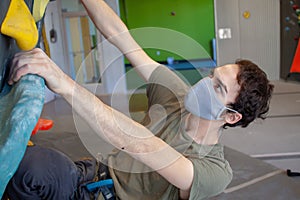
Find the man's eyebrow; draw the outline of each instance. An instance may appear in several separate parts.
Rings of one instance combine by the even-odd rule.
[[[228,93],[226,85],[217,77],[215,77],[217,81],[224,89],[226,93]],[[217,68],[213,68],[210,72],[210,74],[213,78],[215,74],[215,69]]]
[[[217,77],[215,77],[217,81],[224,89],[226,93],[228,93],[226,85]]]

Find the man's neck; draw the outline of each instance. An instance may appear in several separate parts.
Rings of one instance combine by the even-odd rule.
[[[223,127],[224,122],[220,120],[218,121],[212,121],[203,119],[195,116],[191,114],[188,114],[185,120],[185,127],[184,127],[186,132],[196,143],[206,145],[213,145],[218,143],[221,129],[222,125]]]

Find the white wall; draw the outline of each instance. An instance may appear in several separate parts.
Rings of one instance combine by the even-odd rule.
[[[217,40],[217,62],[219,66],[228,63],[232,63],[238,58],[250,59],[261,67],[267,74],[270,80],[279,80],[280,64],[280,4],[279,0],[245,0],[241,1],[237,0],[215,0],[216,42]],[[228,38],[222,39],[219,34],[219,30],[225,28],[229,29],[232,35]],[[249,19],[243,16],[244,12],[249,12],[250,14]]]

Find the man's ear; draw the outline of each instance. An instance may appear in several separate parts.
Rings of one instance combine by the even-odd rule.
[[[242,114],[241,114],[237,112],[227,112],[225,116],[225,119],[226,123],[233,124],[234,124],[241,120],[242,118]]]

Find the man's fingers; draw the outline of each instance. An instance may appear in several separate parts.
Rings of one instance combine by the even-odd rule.
[[[38,63],[34,63],[32,64],[25,64],[14,68],[13,73],[12,73],[10,78],[8,82],[8,84],[12,85],[14,83],[18,81],[23,76],[27,74],[35,74],[40,75],[41,73],[41,69],[42,68],[38,67],[42,65]]]
[[[16,54],[12,62],[10,74],[8,82],[11,85],[20,80],[21,77],[27,74],[35,74],[40,76],[44,78],[49,89],[50,89],[54,91],[62,85],[59,85],[60,80],[64,75],[64,74],[54,62],[40,49],[33,49],[33,50]]]
[[[43,57],[45,57],[45,53],[40,49],[36,48],[30,51],[25,51],[19,52],[15,54],[11,64],[12,68],[13,67],[20,65],[23,63],[28,62],[33,62],[33,59],[39,59]],[[19,62],[23,61],[20,64]]]
[[[11,80],[15,73],[18,69],[19,68],[23,66],[24,60],[22,59],[29,58],[32,53],[31,51],[21,51],[23,52],[19,52],[15,54],[10,66],[9,79],[8,83],[10,84],[14,83]]]
[[[28,71],[28,69],[25,69],[29,67],[28,65],[24,65],[22,66],[17,67],[19,68],[14,67],[16,68],[13,68],[13,72],[11,73],[10,78],[8,82],[8,84],[12,85],[14,83],[18,81],[22,76],[26,74],[26,71]]]
[[[36,48],[30,51],[23,51],[15,54],[14,58],[12,61],[9,75],[9,79],[8,84],[12,85],[13,83],[17,81],[24,75],[28,73],[38,74],[39,73],[41,69],[36,69],[34,68],[39,68],[49,62],[46,55],[41,49]],[[43,65],[42,62],[46,62]]]

